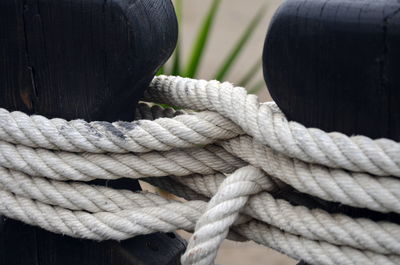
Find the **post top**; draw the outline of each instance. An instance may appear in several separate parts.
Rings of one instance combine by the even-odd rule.
[[[400,67],[400,1],[359,1],[340,0],[334,1],[306,0],[290,0],[283,3],[272,20],[265,45],[263,58],[265,79],[272,96],[287,117],[303,124],[308,127],[315,127],[328,131],[337,131],[352,135],[364,135],[374,138],[389,138],[400,141],[400,89],[400,76],[397,71]]]

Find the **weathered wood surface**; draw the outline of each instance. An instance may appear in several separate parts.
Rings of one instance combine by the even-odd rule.
[[[177,23],[171,0],[1,0],[0,5],[0,106],[13,110],[17,109],[30,113],[40,113],[48,117],[62,117],[67,119],[82,118],[89,120],[132,120],[135,103],[142,95],[143,91],[158,69],[168,58],[175,47],[177,36]]]
[[[177,36],[177,23],[171,0],[1,0],[0,5],[0,107],[12,110],[19,110],[32,114],[40,114],[50,118],[57,117],[68,119],[104,120],[108,121],[125,120],[133,120],[136,103],[159,67],[167,60],[175,47]],[[185,241],[173,234],[157,234],[135,238],[120,243],[112,241],[99,243],[85,240],[78,240],[49,233],[43,230],[0,217],[0,265],[68,265],[73,264],[114,265],[137,264],[179,264],[179,258],[185,247]],[[118,181],[97,181],[96,184],[135,190],[140,188],[136,180],[120,180]]]
[[[362,134],[374,138],[387,138],[400,141],[400,1],[394,0],[381,1],[369,0],[287,0],[281,6],[275,15],[270,26],[264,49],[264,74],[270,93],[289,120],[300,122],[306,126],[319,128],[329,132],[337,131],[350,135]],[[365,217],[376,220],[388,220],[395,223],[400,223],[400,216],[396,214],[384,214],[364,209],[358,209],[308,196],[300,195],[295,191],[285,191],[276,195],[288,198],[294,204],[300,204],[312,208],[320,208],[332,213],[340,212],[354,217]],[[307,265],[304,261],[298,265]]]
[[[315,127],[330,131],[339,131],[349,135],[362,134],[374,138],[385,137],[400,141],[400,73],[400,2],[396,0],[375,1],[374,0],[289,0],[284,2],[273,19],[265,46],[264,59],[264,70],[267,83],[272,96],[289,119],[298,121],[309,127]]]

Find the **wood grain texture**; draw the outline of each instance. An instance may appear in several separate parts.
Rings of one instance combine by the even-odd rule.
[[[12,110],[19,110],[32,114],[40,114],[50,118],[57,117],[68,119],[102,120],[111,121],[133,119],[135,106],[157,70],[170,56],[175,47],[177,38],[177,22],[171,0],[1,0],[0,5],[0,107]],[[0,217],[0,265],[88,265],[179,264],[179,258],[185,247],[186,242],[175,234],[157,234],[133,238],[120,243],[111,241],[101,243],[85,240],[79,240],[50,233],[40,229]],[[94,184],[110,186],[114,188],[136,190],[140,189],[137,181],[122,179],[115,181],[96,181]]]
[[[377,1],[373,0],[287,0],[279,8],[272,21],[266,39],[263,58],[265,79],[272,96],[289,120],[300,122],[306,126],[319,128],[329,132],[337,131],[350,135],[362,134],[375,139],[384,137],[400,141],[400,23],[400,0]],[[289,200],[293,205],[303,205],[309,208],[319,208],[331,213],[342,213],[354,218],[364,217],[378,221],[383,220],[400,224],[400,214],[385,214],[326,201],[294,191],[275,195]],[[304,261],[298,265],[307,265]]]
[[[284,2],[276,14],[269,29],[264,52],[264,72],[266,81],[272,96],[289,119],[297,121],[309,127],[315,127],[328,131],[338,131],[351,135],[363,134],[373,138],[385,137],[400,141],[400,73],[400,1],[396,0],[377,1],[371,0],[289,0]]]
[[[0,83],[0,106],[13,110],[19,109],[29,113],[40,113],[48,117],[62,117],[67,119],[82,118],[89,120],[101,120],[114,121],[118,119],[131,120],[136,102],[140,97],[157,70],[169,57],[175,47],[177,38],[177,23],[172,3],[168,0],[9,0],[5,0],[0,3]]]

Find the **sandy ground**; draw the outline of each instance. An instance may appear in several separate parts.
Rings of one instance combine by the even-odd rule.
[[[251,242],[240,243],[226,240],[223,244],[221,248],[218,253],[216,264],[221,265],[296,265],[298,262],[289,258],[285,256],[280,253],[268,248],[256,244]],[[189,240],[190,234],[185,232],[180,231],[179,234],[185,238]]]
[[[282,0],[223,0],[220,12],[214,28],[210,44],[207,48],[206,55],[199,73],[200,77],[206,79],[212,78],[215,72],[236,41],[240,36],[251,19],[261,6],[266,3],[270,6],[267,14],[239,61],[235,66],[232,72],[226,79],[234,83],[239,81],[243,75],[255,62],[261,58],[264,42],[270,19]],[[219,253],[216,264],[223,265],[295,265],[297,262],[277,252],[250,242],[246,243],[238,243],[226,241]],[[183,43],[183,49],[186,60],[202,18],[212,0],[184,0],[184,11],[183,26],[181,29],[181,36]],[[271,100],[266,87],[260,91],[259,95],[264,101]],[[262,72],[260,68],[255,82],[262,80]],[[186,233],[184,237],[189,237]]]

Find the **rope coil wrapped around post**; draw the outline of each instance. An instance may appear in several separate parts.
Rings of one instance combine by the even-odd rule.
[[[278,250],[294,258],[303,260],[311,264],[400,264],[400,227],[395,220],[400,212],[400,144],[387,139],[374,140],[361,136],[349,137],[339,133],[326,133],[320,130],[306,128],[300,124],[288,121],[274,103],[260,103],[255,95],[248,95],[245,89],[225,83],[161,76],[154,79],[143,100],[147,102],[168,104],[191,111],[176,111],[142,103],[137,110],[139,121],[110,123],[102,122],[68,121],[27,115],[0,109],[0,214],[58,233],[74,237],[102,240],[111,239],[120,240],[157,231],[166,232],[182,229],[195,232],[182,259],[183,264],[213,264],[219,246],[226,237],[239,240],[249,239]],[[365,208],[389,217],[377,220],[364,217],[354,217],[346,213],[332,213],[320,208],[305,207],[277,194],[283,191],[290,191],[357,208]],[[168,200],[157,195],[144,192],[140,193],[84,184],[95,179],[112,179],[135,178],[151,183],[186,199],[184,202]]]

